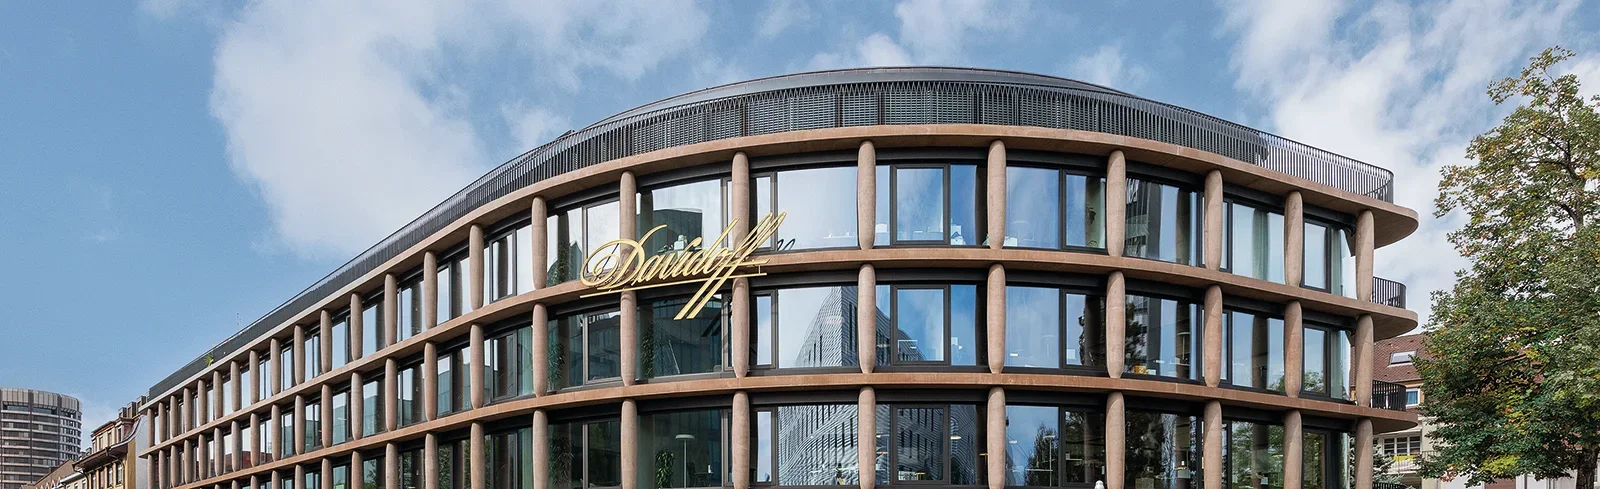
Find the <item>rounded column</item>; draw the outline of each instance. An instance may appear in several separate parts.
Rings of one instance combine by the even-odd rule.
[[[751,471],[751,407],[748,393],[744,391],[735,391],[731,411],[731,446],[732,486],[737,489],[748,489],[751,483],[750,479]]]
[[[351,397],[349,405],[350,411],[350,427],[352,439],[360,439],[366,435],[362,421],[365,417],[363,395],[364,375],[358,371],[351,374]]]
[[[305,328],[301,325],[294,325],[292,337],[293,344],[291,346],[292,350],[292,379],[296,386],[306,381],[306,373],[304,368],[306,352],[304,350]]]
[[[469,381],[470,401],[473,409],[481,408],[485,403],[483,387],[484,383],[484,374],[483,367],[485,359],[484,342],[484,332],[481,324],[471,324],[469,335],[469,355],[472,365],[469,369]],[[473,487],[482,487],[477,485]]]
[[[422,396],[423,414],[423,419],[432,421],[438,417],[437,395],[438,391],[437,343],[430,341],[424,344],[421,382],[423,390]],[[543,330],[543,327],[537,326],[533,328],[535,332]],[[540,383],[539,377],[535,377],[535,384]],[[538,325],[543,324],[536,322],[532,324]],[[536,343],[535,350],[540,347]],[[352,392],[356,389],[353,385]]]
[[[469,243],[468,247],[469,259],[469,274],[467,281],[469,296],[469,303],[472,309],[476,310],[482,307],[484,303],[484,255],[485,237],[482,225],[474,223],[469,227]],[[482,487],[475,484],[474,487]]]
[[[857,204],[858,243],[861,250],[870,250],[874,246],[876,217],[877,190],[876,173],[876,157],[874,144],[870,140],[861,142],[859,146],[857,160],[858,172],[856,200]]]
[[[752,216],[750,167],[747,155],[742,152],[738,152],[733,155],[731,166],[730,193],[730,210],[732,214],[728,220],[733,223],[729,238],[729,245],[733,246],[742,241],[749,232],[751,219],[758,219],[762,216]]]
[[[1285,369],[1284,389],[1287,396],[1293,398],[1298,398],[1303,387],[1304,357],[1303,324],[1303,313],[1300,301],[1291,301],[1285,306],[1284,321],[1285,333],[1284,337]]]
[[[1370,315],[1362,315],[1357,319],[1355,337],[1353,341],[1355,353],[1355,374],[1354,383],[1355,397],[1354,401],[1357,406],[1371,406],[1373,382],[1373,357],[1374,341],[1373,322]]]
[[[990,388],[987,401],[986,438],[987,453],[986,468],[989,489],[1003,489],[1005,485],[1005,456],[1007,445],[1005,429],[1007,423],[1005,410],[1006,404],[1005,392],[1003,388],[996,386]]]
[[[549,466],[549,424],[546,412],[541,409],[534,412],[532,418],[531,438],[533,442],[532,467],[534,484],[532,489],[548,489],[550,473]],[[424,488],[428,489],[438,489],[436,488]]]
[[[620,424],[621,435],[620,446],[620,456],[622,469],[621,476],[621,489],[635,489],[638,485],[639,466],[638,447],[638,435],[639,417],[636,402],[632,399],[624,399],[622,406]]]
[[[384,372],[385,380],[382,384],[382,390],[384,398],[382,415],[386,431],[393,431],[397,428],[398,394],[398,366],[395,357],[385,358],[385,367]],[[474,366],[478,370],[482,369],[482,363]],[[479,385],[475,383],[474,390],[480,390]]]
[[[1005,311],[1006,297],[1006,276],[1004,267],[1000,264],[992,264],[989,269],[986,285],[986,346],[987,360],[991,373],[1001,373],[1005,364],[1006,352],[1006,315]]]
[[[385,273],[382,311],[383,315],[381,329],[381,337],[378,343],[380,350],[398,342],[399,335],[398,310],[398,279],[393,273]]]
[[[1303,281],[1304,219],[1304,207],[1302,194],[1298,191],[1292,191],[1285,197],[1284,212],[1284,278],[1286,284],[1297,287],[1301,286]]]
[[[877,345],[877,326],[876,322],[878,307],[876,303],[876,281],[875,268],[870,264],[862,264],[858,273],[857,330],[858,360],[861,373],[871,373],[875,365]]]
[[[875,465],[877,444],[876,431],[876,404],[875,391],[871,386],[861,388],[858,401],[858,462],[859,484],[862,489],[873,489],[875,485]]]
[[[1300,410],[1290,410],[1285,414],[1284,423],[1284,489],[1302,489],[1303,483],[1303,428]]]
[[[1354,480],[1356,489],[1371,489],[1373,480],[1374,447],[1373,432],[1371,420],[1365,418],[1358,421],[1356,426],[1355,447],[1356,455]]]
[[[1222,408],[1220,402],[1215,400],[1210,400],[1205,403],[1203,424],[1204,436],[1202,451],[1203,487],[1212,488],[1219,488],[1223,487],[1224,474],[1226,470],[1223,452],[1224,439],[1223,434]]]
[[[1112,271],[1107,280],[1106,296],[1105,333],[1106,363],[1108,375],[1112,378],[1120,378],[1125,369],[1126,317],[1126,303],[1125,280],[1121,271]]]
[[[986,164],[986,203],[987,241],[990,249],[1003,249],[1006,233],[1006,222],[1007,156],[1006,147],[1003,141],[995,140],[990,143]]]
[[[1107,399],[1105,443],[1106,441],[1106,489],[1123,489],[1124,483],[1126,442],[1125,401],[1122,392],[1111,392]]]
[[[1106,173],[1106,246],[1107,254],[1112,257],[1122,257],[1125,244],[1126,226],[1126,162],[1124,154],[1121,150],[1114,150],[1109,154]]]
[[[739,278],[733,280],[731,303],[730,342],[732,368],[736,378],[742,378],[747,376],[750,368],[752,343],[751,328],[751,305],[752,297],[750,289],[748,278]]]
[[[532,334],[531,362],[532,372],[532,388],[535,396],[548,396],[549,388],[546,384],[549,372],[548,359],[549,338],[548,323],[548,308],[542,303],[535,303],[531,314]]]
[[[1372,212],[1368,210],[1363,210],[1357,216],[1355,233],[1356,289],[1356,299],[1365,301],[1373,299],[1374,241],[1374,220]]]
[[[472,488],[485,488],[487,465],[488,461],[485,456],[485,449],[483,441],[484,433],[484,425],[480,422],[475,422],[470,425],[469,433],[470,439],[468,444],[469,448],[469,475]],[[624,461],[626,461],[628,445],[624,444]],[[624,464],[624,480],[627,480],[627,468]],[[622,429],[627,430],[627,425],[624,421]],[[625,441],[627,435],[623,435]]]
[[[1224,196],[1223,179],[1219,170],[1211,170],[1206,174],[1204,186],[1204,205],[1203,258],[1205,268],[1209,270],[1220,270],[1224,238],[1224,213],[1223,208]]]
[[[638,374],[639,344],[639,332],[637,298],[635,291],[621,291],[619,300],[620,314],[620,375],[624,386],[635,385]]]
[[[364,329],[364,300],[359,293],[351,293],[349,297],[348,333],[349,339],[347,346],[350,350],[349,358],[353,360],[362,357],[364,353],[363,347],[365,334]]]
[[[423,489],[439,489],[438,485],[439,475],[438,442],[436,434],[430,432],[424,435],[423,462]],[[540,446],[548,446],[548,442],[541,438],[535,438],[535,451],[536,455]],[[536,459],[534,470],[537,472],[542,468]],[[546,479],[536,478],[536,489],[539,481]],[[353,465],[352,471],[358,467]]]
[[[424,330],[431,329],[437,325],[438,286],[437,267],[437,254],[430,250],[424,252],[422,270],[422,289],[421,318]],[[536,278],[543,275],[535,273]]]
[[[326,309],[319,311],[319,322],[320,324],[318,332],[319,342],[319,348],[318,355],[321,372],[330,372],[333,367],[332,326],[331,315]]]
[[[529,244],[531,253],[530,260],[534,267],[534,271],[532,275],[533,289],[542,289],[547,287],[548,275],[545,270],[548,259],[548,220],[547,203],[543,197],[537,196],[532,199],[530,206],[530,238],[533,242]]]
[[[1223,360],[1223,326],[1222,293],[1219,285],[1211,285],[1206,290],[1204,298],[1204,306],[1203,345],[1202,356],[1204,380],[1207,386],[1216,387],[1220,385]]]

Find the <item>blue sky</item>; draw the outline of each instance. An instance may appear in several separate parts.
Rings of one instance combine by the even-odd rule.
[[[1488,81],[1514,73],[1528,56],[1556,42],[1580,52],[1565,68],[1600,88],[1600,7],[1579,1],[1440,0],[1419,3],[1342,1],[1097,2],[906,0],[895,2],[776,2],[466,1],[234,2],[149,0],[119,6],[0,2],[0,255],[12,257],[0,287],[0,384],[75,394],[86,402],[86,425],[101,422],[164,376],[492,167],[544,141],[617,112],[681,92],[748,78],[824,68],[914,64],[995,67],[1083,79],[1261,128],[1396,171],[1400,202],[1426,216],[1421,232],[1380,253],[1379,275],[1409,283],[1412,308],[1426,311],[1428,291],[1446,287],[1460,262],[1443,237],[1454,219],[1430,217],[1439,167],[1463,161],[1465,142],[1507,112],[1482,96]]]

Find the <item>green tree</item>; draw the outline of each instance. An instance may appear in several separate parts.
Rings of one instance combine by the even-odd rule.
[[[1435,216],[1461,210],[1468,222],[1448,236],[1470,267],[1457,272],[1458,281],[1451,290],[1436,293],[1425,356],[1416,361],[1426,394],[1421,413],[1434,419],[1436,451],[1423,457],[1422,472],[1429,477],[1465,477],[1470,485],[1524,474],[1544,478],[1564,477],[1575,470],[1579,489],[1592,489],[1600,447],[1600,269],[1600,233],[1594,228],[1600,213],[1600,99],[1580,97],[1578,80],[1572,75],[1557,76],[1553,67],[1573,54],[1557,46],[1535,56],[1519,76],[1493,83],[1487,92],[1497,105],[1516,99],[1522,103],[1496,127],[1474,139],[1467,149],[1471,163],[1444,168]]]

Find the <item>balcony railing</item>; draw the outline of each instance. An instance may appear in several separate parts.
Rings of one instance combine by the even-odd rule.
[[[1370,301],[1376,303],[1401,308],[1406,308],[1406,286],[1402,283],[1378,277],[1373,277],[1373,286]]]
[[[1372,390],[1371,407],[1401,411],[1405,411],[1407,402],[1407,387],[1401,384],[1379,381],[1374,381]]]

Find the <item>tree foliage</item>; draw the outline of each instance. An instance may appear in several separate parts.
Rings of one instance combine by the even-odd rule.
[[[1600,97],[1583,99],[1575,75],[1557,75],[1553,67],[1573,54],[1556,46],[1535,56],[1519,76],[1493,83],[1487,92],[1496,104],[1521,102],[1498,126],[1475,138],[1468,147],[1470,163],[1444,168],[1436,216],[1460,210],[1468,221],[1448,237],[1471,267],[1457,272],[1458,281],[1451,290],[1436,292],[1426,355],[1416,361],[1426,395],[1421,412],[1433,418],[1435,451],[1424,456],[1422,471],[1429,477],[1464,477],[1470,485],[1524,474],[1544,478],[1564,477],[1576,469],[1579,489],[1593,489],[1596,457],[1600,452],[1600,233],[1595,230],[1600,214]]]

